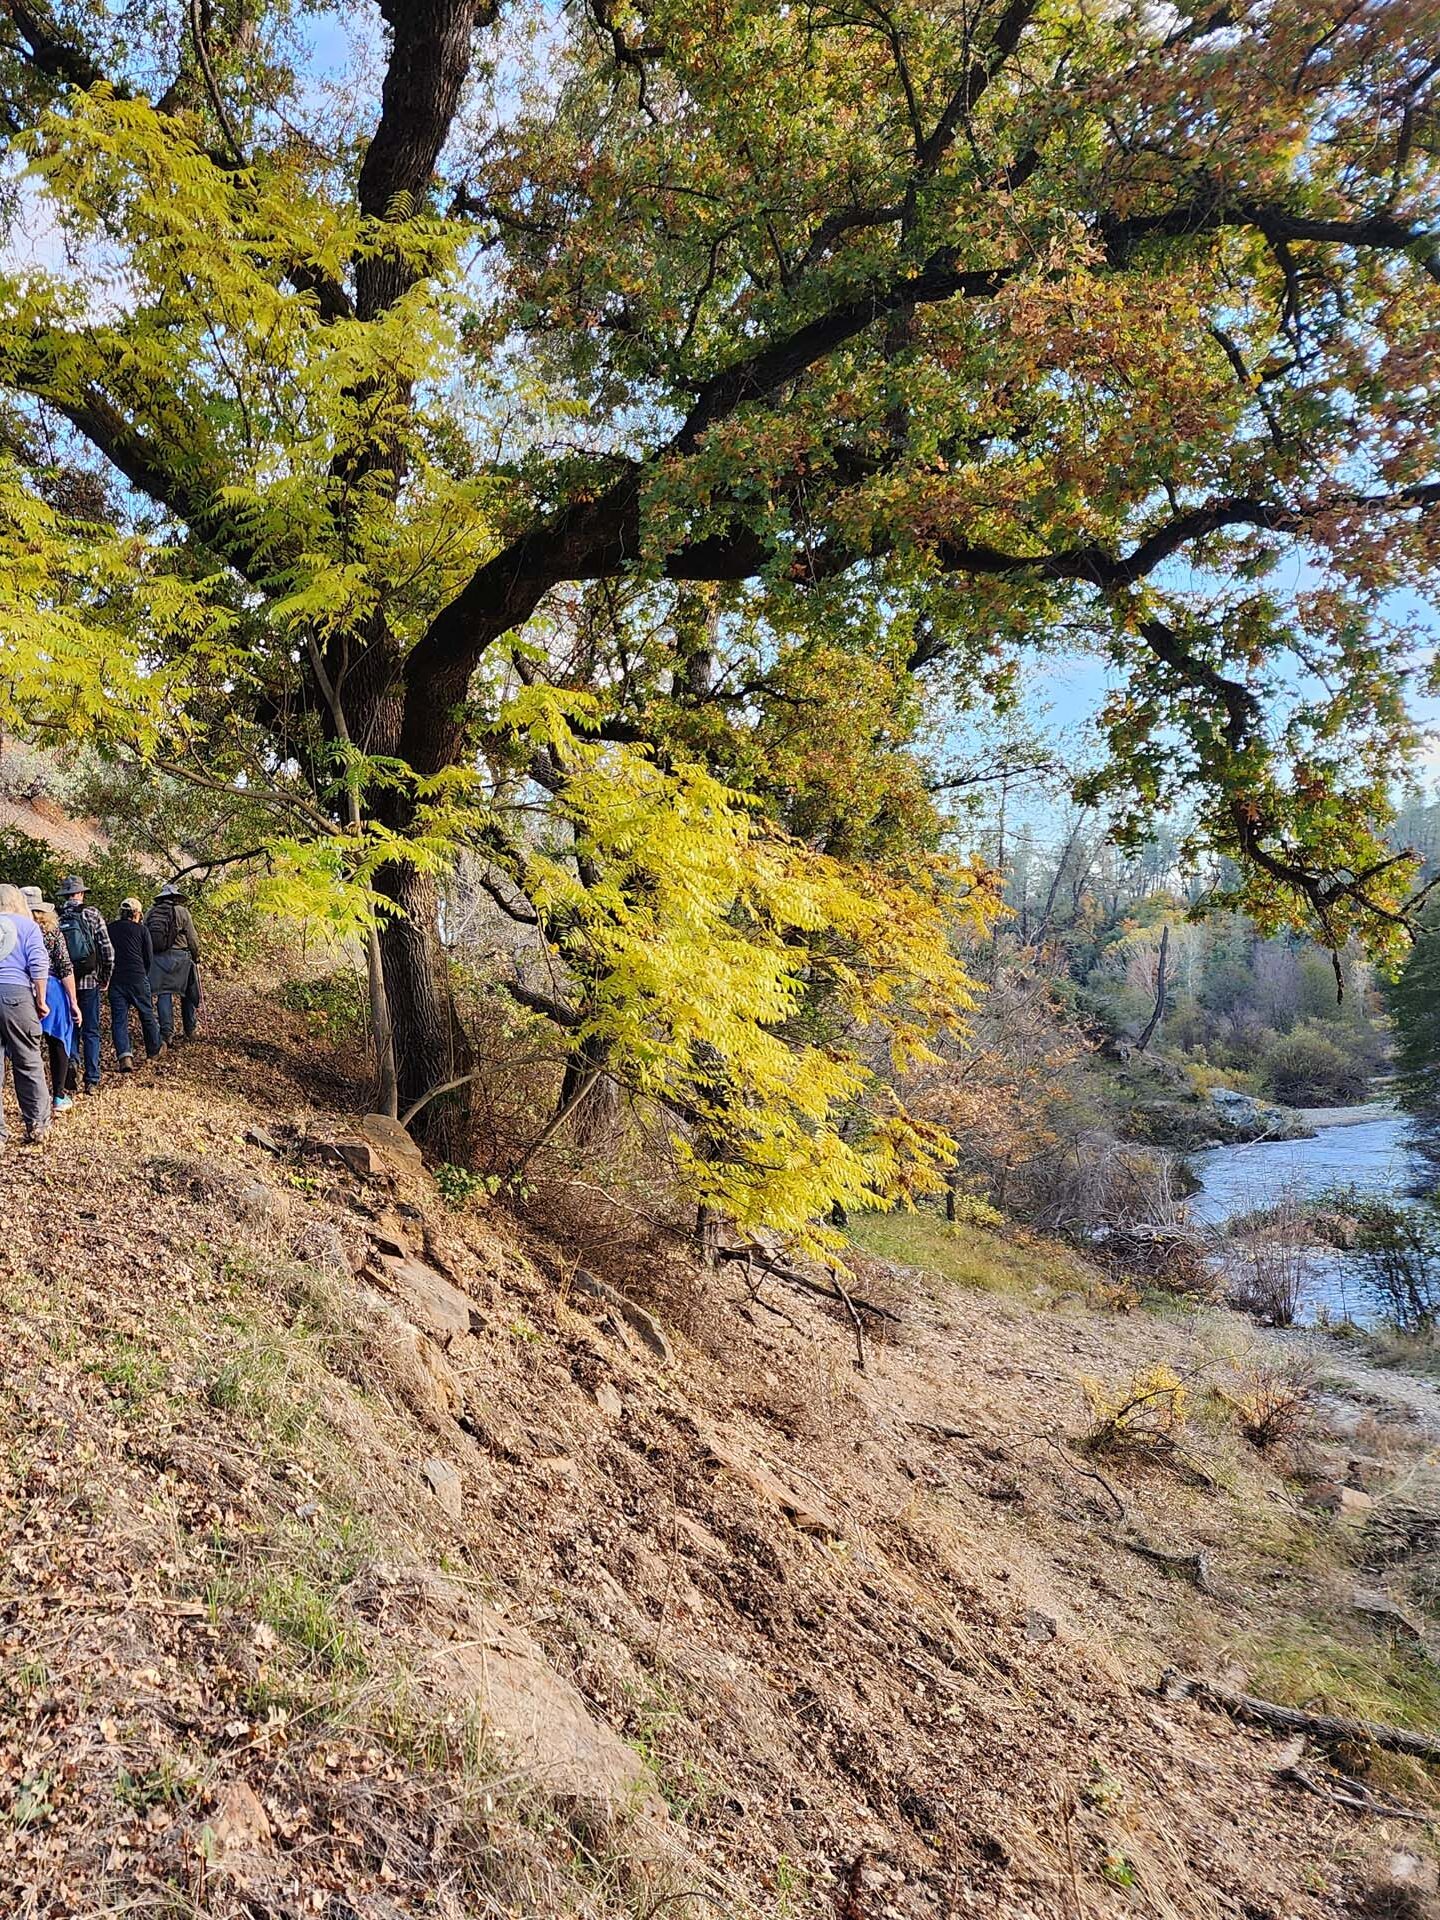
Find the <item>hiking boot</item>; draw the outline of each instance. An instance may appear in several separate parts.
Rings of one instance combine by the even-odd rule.
[[[134,1068],[133,1054],[120,1055],[118,1064],[121,1074],[133,1074]]]

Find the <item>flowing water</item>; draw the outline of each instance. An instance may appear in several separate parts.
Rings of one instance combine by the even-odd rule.
[[[1208,1149],[1191,1157],[1190,1164],[1201,1185],[1187,1204],[1194,1221],[1217,1227],[1230,1219],[1283,1200],[1303,1200],[1330,1188],[1350,1186],[1403,1198],[1418,1186],[1433,1184],[1433,1170],[1417,1149],[1407,1116],[1387,1102],[1377,1101],[1360,1106],[1309,1110],[1302,1117],[1317,1130],[1310,1139],[1263,1141]],[[1323,1314],[1365,1322],[1376,1316],[1358,1280],[1358,1263],[1348,1254],[1317,1248],[1309,1260],[1303,1317],[1309,1321]]]

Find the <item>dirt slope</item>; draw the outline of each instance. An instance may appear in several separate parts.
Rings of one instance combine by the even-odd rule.
[[[1378,1875],[1426,1883],[1425,1828],[1348,1815],[1280,1780],[1276,1741],[1154,1690],[1167,1663],[1250,1678],[1260,1648],[1324,1587],[1342,1613],[1355,1559],[1338,1523],[1300,1508],[1296,1490],[1220,1416],[1198,1421],[1181,1459],[1095,1464],[1066,1444],[1086,1426],[1078,1375],[1116,1380],[1163,1359],[1201,1387],[1241,1377],[1256,1337],[1228,1316],[1105,1312],[1085,1271],[1044,1248],[1007,1254],[1011,1291],[990,1293],[869,1268],[858,1281],[898,1315],[858,1358],[849,1321],[809,1296],[664,1269],[627,1276],[659,1330],[576,1282],[573,1249],[531,1244],[499,1213],[445,1207],[428,1174],[360,1175],[300,1146],[344,1136],[351,1090],[290,1018],[269,1004],[220,999],[207,1041],[77,1110],[43,1152],[0,1152],[5,1571],[0,1590],[0,1913],[416,1916],[829,1915],[858,1920],[961,1916],[1284,1920],[1428,1911],[1424,1892],[1375,1892]],[[1405,1429],[1352,1408],[1384,1473],[1416,1474]],[[1181,1553],[1205,1549],[1208,1593],[1121,1538]]]

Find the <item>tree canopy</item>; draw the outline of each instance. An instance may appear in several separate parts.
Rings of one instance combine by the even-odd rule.
[[[1433,0],[1098,7],[1059,0],[856,0],[810,5],[421,0],[406,6],[0,0],[0,111],[11,140],[0,308],[0,725],[40,738],[88,738],[259,809],[276,898],[376,936],[404,1107],[471,1064],[437,938],[437,891],[458,846],[478,854],[491,897],[553,963],[553,992],[515,983],[589,1065],[669,1100],[717,1205],[823,1158],[795,1212],[899,1180],[894,1115],[871,1114],[847,1168],[840,1113],[862,1096],[862,1027],[906,1048],[965,1005],[945,919],[988,912],[981,876],[945,860],[934,746],[947,715],[1008,696],[1025,653],[1087,646],[1113,666],[1108,768],[1090,784],[1134,826],[1183,795],[1201,841],[1237,862],[1240,903],[1269,925],[1296,919],[1328,943],[1395,940],[1409,874],[1379,836],[1398,759],[1414,739],[1404,697],[1415,645],[1393,593],[1433,575],[1440,518],[1434,349],[1440,294]]]

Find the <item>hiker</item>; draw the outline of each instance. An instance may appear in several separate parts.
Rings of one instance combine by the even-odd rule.
[[[151,995],[150,971],[153,960],[151,937],[142,919],[142,907],[139,900],[131,896],[122,901],[118,918],[107,925],[114,958],[108,994],[113,1042],[120,1072],[132,1073],[134,1065],[129,1013],[133,1010],[139,1017],[148,1060],[156,1058],[163,1050]]]
[[[100,1085],[102,1070],[101,1039],[101,1001],[113,972],[114,952],[103,917],[98,910],[85,904],[85,883],[77,875],[65,879],[57,891],[61,931],[74,968],[76,994],[81,1015],[80,1042],[83,1050],[84,1090],[87,1095],[94,1094]],[[69,1091],[77,1078],[72,1069]],[[78,1066],[81,1053],[77,1049],[74,1058]]]
[[[57,1116],[69,1111],[73,1103],[68,1089],[72,1076],[71,1058],[83,1023],[75,982],[75,971],[54,905],[40,897],[32,900],[31,893],[40,894],[40,889],[23,889],[33,918],[45,942],[50,971],[50,986],[47,993],[47,1009],[41,1024],[48,1052],[53,1114]]]
[[[191,914],[174,882],[165,882],[145,919],[154,954],[150,974],[151,988],[155,996],[161,1040],[169,1048],[180,1044],[175,1030],[174,1001],[179,996],[184,1040],[194,1039],[202,997],[198,970],[199,940]]]
[[[39,1143],[51,1125],[52,1109],[43,1069],[40,1021],[48,1007],[48,961],[43,937],[31,918],[26,901],[18,888],[0,883],[0,1139],[4,1139],[3,1082],[7,1064],[14,1074],[17,1099],[24,1124],[26,1144]]]

